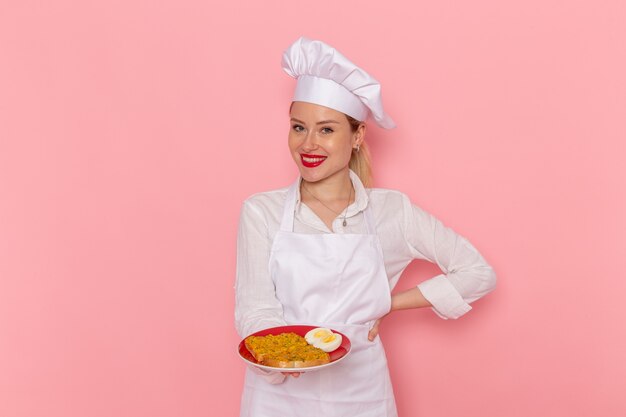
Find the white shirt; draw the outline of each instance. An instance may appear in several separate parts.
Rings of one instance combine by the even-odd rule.
[[[346,233],[361,234],[366,233],[363,210],[370,204],[375,219],[376,231],[381,244],[390,291],[394,288],[404,270],[413,259],[423,259],[437,264],[443,273],[420,283],[418,287],[437,315],[444,319],[460,317],[471,309],[470,303],[480,298],[494,289],[496,280],[495,273],[478,252],[466,239],[445,226],[433,216],[411,203],[407,196],[397,191],[385,189],[365,189],[357,175],[351,171],[350,175],[355,191],[355,201],[347,209],[346,216],[347,226],[343,226],[343,213],[334,220],[332,232],[309,207],[302,203],[298,190],[293,232],[314,234],[333,233]],[[256,194],[247,199],[242,205],[237,244],[237,262],[235,320],[237,331],[243,337],[265,328],[285,325],[280,302],[276,298],[274,286],[268,267],[270,252],[274,237],[279,229],[288,187],[277,190]]]

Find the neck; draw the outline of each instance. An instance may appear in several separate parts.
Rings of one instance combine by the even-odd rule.
[[[302,178],[302,184],[311,192],[320,199],[329,200],[346,199],[350,192],[352,187],[349,173],[349,170],[339,172],[332,176],[316,182],[308,182]]]

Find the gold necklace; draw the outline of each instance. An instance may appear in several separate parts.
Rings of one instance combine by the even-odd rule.
[[[304,184],[304,182],[302,182],[302,188],[311,196],[326,208],[338,216],[342,215],[341,214],[341,212],[337,212],[325,204],[319,199],[311,192],[310,192]],[[343,227],[347,227],[346,215],[347,217],[347,210],[350,204],[350,202],[352,195],[353,188],[350,183],[350,188],[349,197],[345,209],[341,211],[344,213],[343,217],[343,221],[342,223]]]

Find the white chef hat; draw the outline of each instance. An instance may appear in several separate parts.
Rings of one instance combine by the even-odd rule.
[[[337,50],[321,41],[301,37],[297,40],[283,53],[282,66],[286,73],[298,80],[294,95],[293,101],[300,101],[312,103],[331,108],[344,113],[360,121],[365,121],[369,114],[381,128],[390,129],[396,126],[392,119],[384,112],[382,104],[381,87],[378,81],[350,61]]]

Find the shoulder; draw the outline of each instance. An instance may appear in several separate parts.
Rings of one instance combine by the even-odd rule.
[[[372,188],[367,190],[368,194],[368,203],[378,226],[397,234],[402,230],[406,228],[406,224],[412,212],[412,206],[410,200],[406,194],[397,190],[378,188]]]
[[[417,223],[431,223],[434,219],[433,215],[421,207],[412,202],[408,195],[398,190],[378,188],[373,188],[368,190],[369,198],[369,202],[375,216],[379,221],[384,222],[398,223],[404,228],[410,227],[409,225]]]
[[[376,210],[383,207],[386,209],[406,209],[411,207],[411,202],[408,196],[402,192],[394,189],[375,188],[367,189],[368,197],[373,209]]]
[[[282,188],[263,192],[255,193],[244,200],[242,204],[242,215],[255,213],[266,218],[278,216],[282,211],[287,193],[289,187],[284,187]]]

